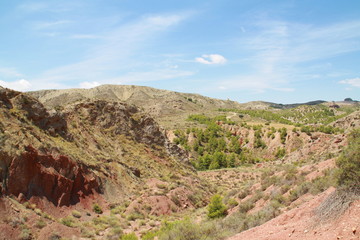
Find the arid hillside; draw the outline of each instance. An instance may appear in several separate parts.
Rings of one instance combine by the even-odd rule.
[[[359,219],[351,211],[357,213],[359,196],[351,191],[339,194],[339,171],[337,161],[354,141],[358,143],[358,135],[349,139],[349,134],[359,127],[359,106],[357,102],[331,103],[320,101],[286,105],[255,101],[244,104],[204,97],[199,95],[173,92],[145,87],[105,85],[90,89],[50,90],[25,93],[0,88],[0,192],[0,230],[4,233],[1,239],[96,239],[195,240],[244,239],[324,239],[338,237],[342,239],[358,239]],[[342,234],[339,224],[351,226],[345,227]],[[357,172],[348,171],[351,176],[358,176]],[[335,210],[328,207],[335,206]]]
[[[186,152],[169,142],[162,130],[154,120],[134,106],[124,103],[99,100],[79,102],[65,106],[62,110],[49,111],[37,100],[25,94],[7,89],[0,88],[0,167],[1,215],[0,219],[1,239],[32,238],[48,239],[55,233],[61,236],[84,236],[88,237],[119,236],[127,228],[131,229],[138,220],[153,216],[152,225],[158,224],[156,217],[202,206],[207,202],[209,190],[205,183],[200,181],[193,167],[189,164]],[[151,228],[149,221],[137,228]]]
[[[196,94],[183,93],[157,89],[149,87],[126,85],[104,85],[90,89],[76,89],[54,90],[48,90],[32,92],[28,93],[36,98],[48,108],[54,108],[64,106],[70,103],[91,99],[92,100],[96,99],[110,101],[125,101],[129,104],[133,104],[143,109],[149,114],[157,119],[164,127],[174,128],[176,123],[180,121],[179,118],[185,120],[188,115],[192,113],[207,112],[216,110],[219,108],[237,108],[242,105],[233,101],[227,101],[206,97]]]

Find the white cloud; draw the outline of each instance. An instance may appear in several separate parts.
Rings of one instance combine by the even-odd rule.
[[[352,86],[355,87],[360,87],[360,78],[355,78],[351,79],[342,80],[338,83],[344,84],[347,84]]]
[[[0,85],[6,88],[15,89],[13,90],[22,91],[29,90],[31,87],[32,86],[30,82],[24,79],[21,79],[21,80],[9,82],[4,81],[0,80]]]
[[[99,82],[94,81],[92,82],[82,82],[78,85],[80,85],[80,88],[93,88],[98,86],[101,85]]]
[[[203,64],[225,64],[227,62],[226,58],[221,55],[217,54],[208,54],[210,55],[204,54],[206,55],[202,55],[202,57],[199,57],[195,58],[195,61]]]

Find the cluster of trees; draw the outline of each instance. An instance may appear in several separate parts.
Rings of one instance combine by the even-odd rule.
[[[192,152],[196,157],[193,161],[193,165],[199,170],[217,169],[222,168],[234,167],[240,164],[240,162],[246,162],[246,158],[243,154],[238,137],[234,136],[228,131],[225,130],[217,124],[220,121],[227,124],[235,124],[231,121],[227,120],[225,116],[219,116],[212,118],[202,115],[190,115],[188,119],[190,121],[196,121],[207,126],[204,128],[193,128],[185,130],[186,131],[177,130],[173,133],[177,136],[174,140],[175,144],[179,144],[187,150]],[[191,144],[188,141],[188,137],[191,133],[194,137]]]
[[[242,149],[239,137],[232,135],[230,131],[224,130],[221,126],[217,125],[219,121],[226,124],[234,124],[234,122],[227,120],[225,116],[218,116],[213,118],[203,115],[190,115],[188,119],[190,121],[196,121],[207,126],[204,128],[190,128],[185,130],[177,130],[174,132],[176,136],[174,142],[181,145],[185,149],[191,152],[195,157],[192,161],[192,163],[196,169],[201,170],[228,168],[236,167],[242,164],[259,162],[259,159],[254,156],[246,149]],[[263,134],[261,125],[252,127],[256,130],[257,141],[256,142],[258,148],[265,148],[266,145],[262,139]],[[189,137],[190,133],[193,137],[190,144]]]
[[[304,132],[308,134],[311,134],[311,132],[322,132],[328,134],[344,133],[342,129],[331,126],[319,125],[321,126],[314,126],[304,125],[306,126],[302,126],[300,129],[301,132]]]
[[[256,148],[262,148],[262,149],[266,148],[266,144],[265,143],[262,139],[263,135],[262,129],[262,125],[256,125],[254,126],[253,127],[254,132],[255,130],[254,137],[255,137],[254,146]]]

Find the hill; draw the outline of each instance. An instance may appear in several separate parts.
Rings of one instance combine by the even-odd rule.
[[[36,98],[46,107],[50,109],[63,107],[71,103],[75,103],[79,101],[84,101],[101,100],[114,102],[115,101],[125,102],[139,107],[158,121],[163,128],[170,130],[187,128],[193,126],[189,121],[185,121],[190,114],[204,114],[213,117],[219,115],[219,109],[225,109],[235,113],[240,110],[249,111],[268,111],[276,114],[280,112],[289,113],[298,111],[292,109],[302,109],[302,107],[312,107],[313,111],[323,108],[331,108],[334,106],[342,106],[337,111],[337,115],[343,114],[345,109],[351,109],[359,105],[356,101],[336,102],[336,103],[319,100],[305,103],[287,104],[281,104],[259,101],[254,101],[246,103],[239,103],[234,101],[215,99],[197,94],[183,93],[157,89],[149,87],[128,85],[104,85],[89,89],[75,89],[47,90],[28,92],[28,94]],[[285,118],[290,118],[294,116],[285,116]]]
[[[195,94],[180,93],[145,87],[105,85],[90,89],[48,90],[26,93],[0,88],[0,192],[0,229],[4,234],[4,239],[58,238],[125,239],[136,239],[135,235],[147,240],[194,239],[225,239],[229,237],[256,239],[282,238],[284,234],[306,239],[309,226],[321,236],[334,237],[339,234],[336,219],[329,219],[328,227],[333,233],[326,235],[323,227],[305,225],[316,218],[312,211],[326,203],[327,199],[341,199],[335,204],[345,208],[352,202],[356,202],[357,197],[349,201],[347,191],[344,198],[331,197],[337,185],[338,172],[336,160],[353,141],[347,140],[347,134],[359,126],[359,105],[356,101],[332,102],[315,101],[304,104],[283,105],[258,101],[243,104],[210,98]],[[207,204],[211,196],[216,193],[218,202],[214,205],[223,210],[220,218],[209,219]],[[342,224],[356,225],[352,218],[342,213]],[[275,233],[270,233],[269,227],[271,223],[281,225]],[[351,231],[344,236],[353,237]]]
[[[154,120],[136,107],[125,103],[95,100],[70,104],[59,110],[48,110],[34,98],[23,93],[1,88],[0,93],[0,226],[2,233],[0,239],[43,239],[54,238],[58,235],[62,237],[81,236],[91,238],[97,236],[119,237],[127,229],[133,229],[141,219],[152,219],[152,226],[159,224],[161,220],[157,216],[184,211],[207,204],[209,189],[204,182],[200,181],[195,171],[188,161],[186,152],[169,142],[162,130]],[[152,228],[148,220],[137,229]]]
[[[54,108],[72,103],[89,99],[95,99],[109,101],[124,101],[129,104],[133,104],[140,107],[146,112],[158,120],[165,127],[174,128],[176,122],[182,122],[178,119],[186,119],[187,115],[192,113],[209,112],[213,111],[219,108],[238,108],[242,105],[233,101],[228,101],[211,98],[195,94],[183,93],[157,89],[149,87],[125,85],[103,85],[98,87],[90,89],[76,89],[54,90],[49,90],[30,92],[28,94],[36,98],[48,108]]]

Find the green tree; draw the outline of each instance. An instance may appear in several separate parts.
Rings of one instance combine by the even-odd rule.
[[[223,203],[222,201],[222,197],[218,194],[215,194],[211,199],[210,203],[208,206],[208,217],[211,218],[217,218],[221,217],[226,216],[227,212],[227,208],[226,207]]]
[[[232,153],[228,155],[227,158],[227,167],[231,168],[235,167],[235,162],[236,158],[234,153]]]
[[[214,157],[209,167],[210,170],[219,169],[220,167],[220,165],[217,159],[215,158]]]

